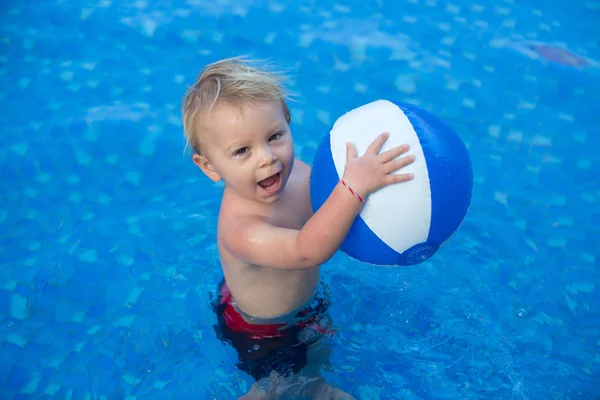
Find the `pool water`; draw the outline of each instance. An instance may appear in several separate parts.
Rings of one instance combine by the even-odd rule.
[[[600,131],[598,97],[600,90],[600,3],[595,0],[540,2],[526,1],[358,1],[210,0],[45,2],[4,2],[0,7],[0,377],[0,399],[231,399],[243,394],[253,382],[235,368],[235,351],[215,338],[209,300],[221,277],[214,236],[220,191],[194,167],[184,149],[179,104],[187,87],[206,63],[240,53],[271,58],[290,72],[297,101],[291,104],[297,156],[310,163],[321,138],[343,112],[380,98],[414,103],[440,116],[460,134],[471,154],[475,182],[471,209],[457,235],[428,262],[407,268],[383,268],[363,264],[339,252],[323,268],[323,281],[332,288],[332,315],[339,331],[335,337],[331,368],[322,372],[330,382],[363,399],[596,399],[600,397],[600,206]]]

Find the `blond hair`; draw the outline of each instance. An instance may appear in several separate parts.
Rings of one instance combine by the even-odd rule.
[[[203,121],[207,114],[220,102],[225,102],[239,107],[246,102],[261,101],[277,101],[281,103],[287,123],[290,123],[290,113],[286,101],[290,98],[283,85],[285,77],[282,73],[276,72],[273,66],[263,61],[251,60],[244,57],[233,57],[209,64],[200,72],[194,85],[188,88],[182,102],[182,112],[184,135],[187,143],[196,153],[200,154],[200,145],[199,140],[200,134],[205,127]]]

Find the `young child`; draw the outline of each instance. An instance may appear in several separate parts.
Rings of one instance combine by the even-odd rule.
[[[309,398],[352,398],[340,390],[330,387],[319,374],[319,366],[308,362],[310,347],[330,331],[327,314],[329,300],[320,283],[320,265],[329,260],[339,248],[367,197],[380,188],[412,179],[412,175],[393,173],[414,161],[411,155],[400,157],[409,147],[404,145],[379,153],[387,137],[385,133],[372,142],[364,155],[358,156],[354,145],[347,143],[347,158],[343,177],[320,209],[312,212],[309,193],[310,166],[294,157],[294,145],[290,128],[290,114],[281,76],[242,58],[230,58],[207,65],[185,95],[182,106],[185,137],[193,150],[192,160],[211,180],[224,182],[217,234],[218,247],[224,277],[214,307],[218,321],[217,332],[220,338],[228,341],[237,349],[240,367],[257,381],[243,399],[276,399],[284,390],[299,382]]]

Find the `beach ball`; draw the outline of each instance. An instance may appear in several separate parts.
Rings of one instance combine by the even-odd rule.
[[[346,142],[353,142],[359,156],[365,153],[368,146],[381,132],[389,132],[389,136],[381,152],[405,143],[409,144],[410,150],[399,157],[411,154],[415,156],[414,163],[395,172],[413,174],[413,180],[384,187],[369,195],[359,214],[354,221],[340,249],[353,258],[373,265],[404,266],[419,264],[433,256],[443,244],[449,240],[457,230],[466,216],[471,200],[473,181],[472,166],[466,146],[459,136],[444,122],[430,113],[413,105],[379,100],[349,111],[337,120],[328,135],[320,142],[314,158],[310,179],[310,196],[312,208],[316,211],[327,199],[343,175],[346,158]]]

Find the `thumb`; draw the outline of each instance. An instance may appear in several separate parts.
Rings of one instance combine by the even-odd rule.
[[[349,142],[346,142],[346,161],[347,161],[352,158],[356,158],[357,156],[357,152],[355,147],[353,143]]]

